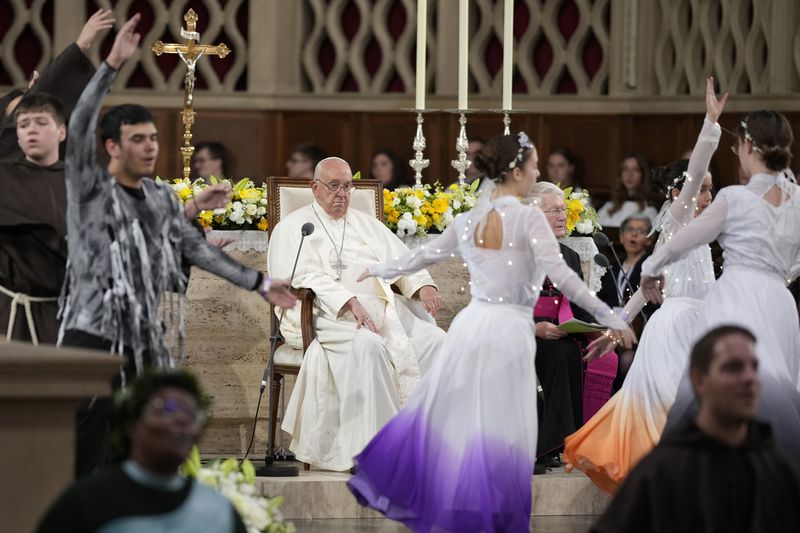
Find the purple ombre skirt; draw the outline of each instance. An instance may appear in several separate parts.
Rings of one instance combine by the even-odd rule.
[[[534,357],[536,346],[530,308],[473,301],[453,321],[442,351],[404,408],[381,430],[355,459],[357,471],[347,484],[358,501],[419,532],[529,532],[532,495],[532,475],[536,451],[537,425]]]

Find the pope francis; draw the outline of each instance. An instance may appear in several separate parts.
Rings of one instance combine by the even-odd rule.
[[[273,230],[268,253],[268,265],[270,277],[289,278],[303,223],[312,222],[316,229],[304,242],[293,283],[294,288],[311,288],[316,294],[314,313],[316,338],[306,351],[281,427],[293,436],[289,447],[299,460],[327,470],[344,471],[353,467],[353,458],[398,410],[429,366],[444,340],[445,332],[436,326],[431,316],[442,306],[441,298],[429,274],[424,271],[394,280],[393,284],[401,294],[395,294],[389,284],[372,277],[359,283],[356,278],[370,264],[387,261],[407,252],[406,246],[376,218],[349,207],[353,188],[351,168],[340,158],[327,158],[317,165],[311,185],[314,197],[312,203],[287,215]],[[302,348],[299,306],[286,312],[281,328],[287,342],[295,348]]]

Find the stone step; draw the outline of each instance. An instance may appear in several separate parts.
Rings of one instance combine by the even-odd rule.
[[[258,477],[256,481],[257,489],[264,495],[270,497],[281,495],[286,499],[280,510],[287,519],[340,519],[375,518],[383,515],[359,505],[346,486],[350,474],[325,471],[301,471],[299,477],[281,478]],[[586,476],[579,472],[568,473],[561,468],[533,478],[533,514],[539,516],[573,516],[602,514],[609,501],[609,497],[598,489]]]

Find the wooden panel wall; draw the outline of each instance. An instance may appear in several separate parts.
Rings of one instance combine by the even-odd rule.
[[[238,111],[200,110],[194,130],[194,142],[217,140],[223,142],[235,156],[231,175],[258,178],[274,175],[285,175],[285,165],[291,146],[301,142],[310,142],[320,145],[328,154],[341,156],[365,177],[370,175],[369,165],[371,154],[380,148],[392,148],[405,162],[412,157],[411,141],[415,131],[415,123],[410,113],[384,112]],[[617,173],[622,155],[629,151],[641,151],[655,165],[662,165],[678,158],[693,145],[702,122],[702,115],[522,115],[513,116],[512,131],[526,130],[539,149],[541,171],[546,171],[546,154],[555,147],[566,146],[579,156],[579,174],[591,193],[601,195],[607,193]],[[440,179],[444,183],[454,182],[456,175],[449,162],[455,157],[455,141],[458,130],[457,116],[444,113],[433,113],[425,117],[424,129],[427,142],[425,154],[432,162],[424,175],[428,182]],[[160,131],[161,153],[156,171],[163,177],[180,175],[180,157],[178,148],[182,142],[178,111],[158,109],[153,111]],[[712,166],[718,186],[736,183],[738,162],[728,148],[736,139],[724,133]],[[469,115],[467,134],[487,139],[503,130],[499,116],[490,114]],[[733,131],[742,115],[723,116],[722,125]],[[800,133],[800,113],[787,114],[796,132]]]

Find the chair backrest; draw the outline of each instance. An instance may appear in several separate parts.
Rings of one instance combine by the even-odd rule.
[[[268,215],[269,233],[282,218],[295,210],[308,205],[313,201],[314,197],[310,187],[311,180],[306,178],[269,177],[267,183],[267,195],[269,204]],[[376,217],[383,222],[384,216],[382,183],[377,180],[368,179],[353,181],[355,189],[351,193],[350,209],[356,209]]]

